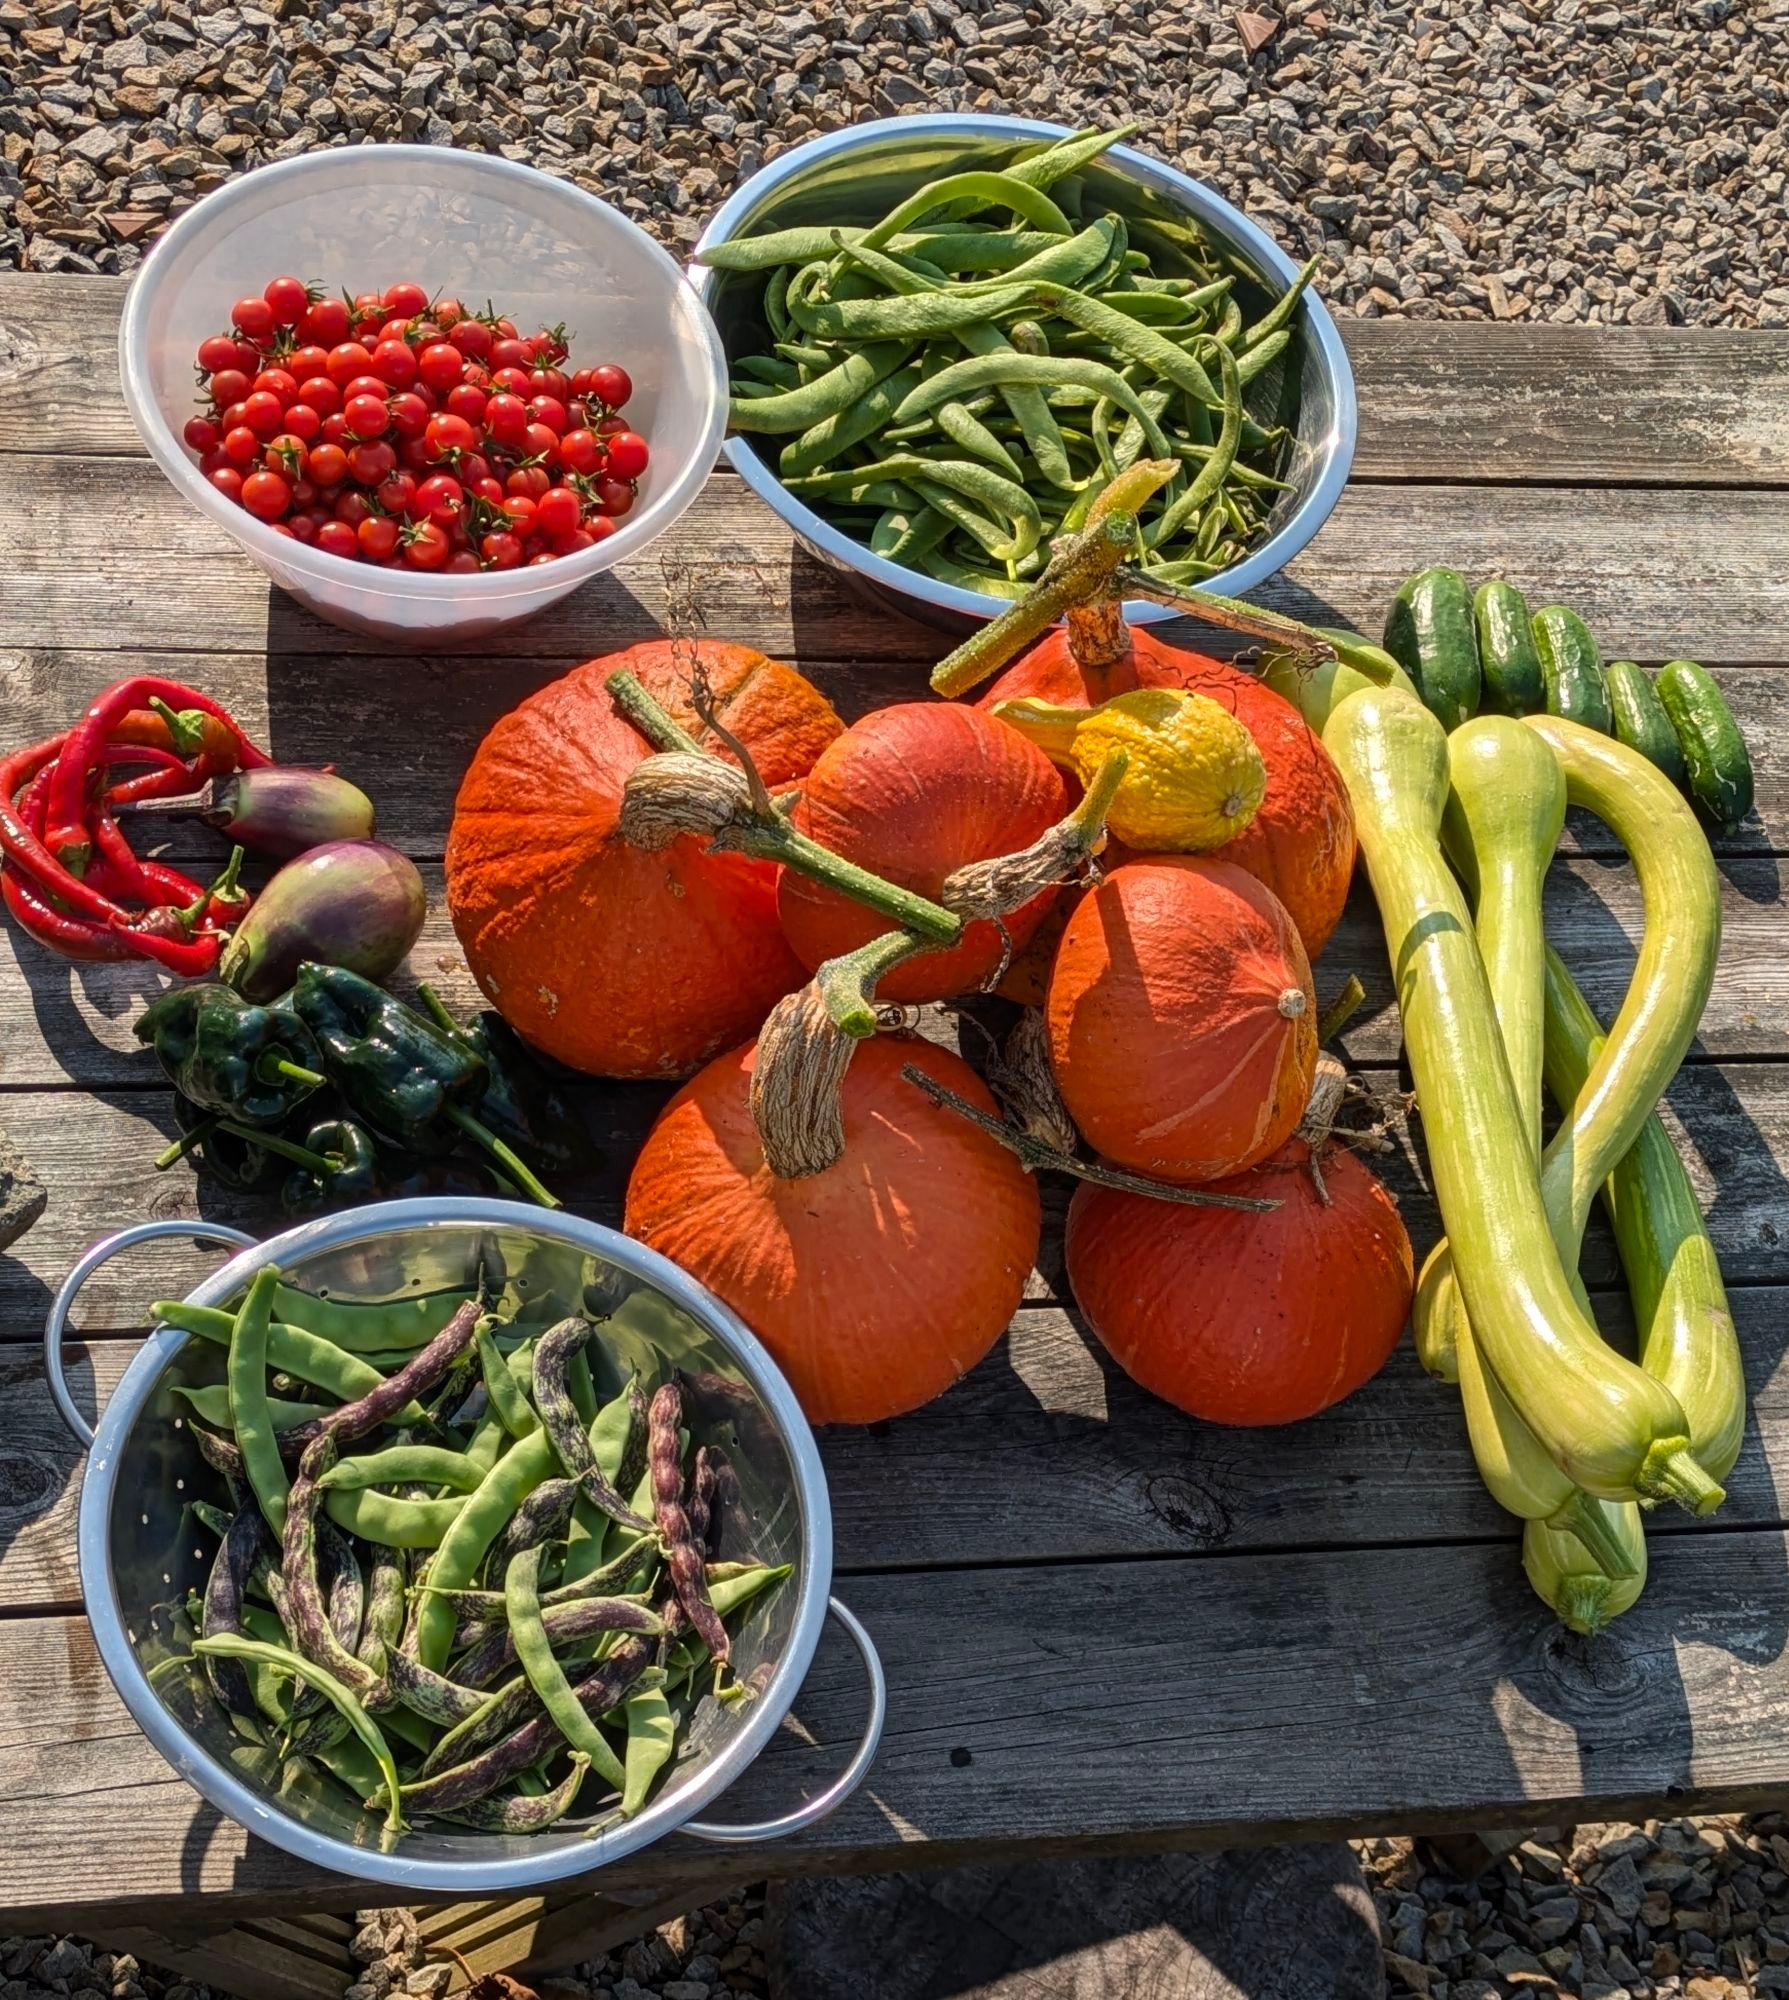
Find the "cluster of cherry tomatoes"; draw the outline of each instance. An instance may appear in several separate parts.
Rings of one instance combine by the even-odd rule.
[[[508,316],[476,313],[407,282],[341,299],[323,296],[296,278],[280,277],[231,308],[232,329],[201,342],[196,361],[206,405],[184,425],[184,438],[211,484],[277,532],[344,558],[427,571],[504,570],[574,554],[611,534],[632,505],[649,460],[648,444],[618,413],[633,392],[627,371],[611,364],[566,373],[567,343],[563,326],[524,336]]]

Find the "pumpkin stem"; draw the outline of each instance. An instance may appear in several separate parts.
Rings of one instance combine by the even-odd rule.
[[[1236,599],[1186,586],[1167,585],[1148,573],[1123,566],[1113,573],[1112,586],[1127,596],[1138,597],[1174,608],[1209,624],[1288,649],[1301,665],[1315,667],[1335,657],[1335,646],[1319,632],[1291,618]]]
[[[758,1035],[750,1092],[750,1106],[768,1167],[779,1180],[795,1180],[825,1172],[843,1156],[845,1142],[840,1090],[856,1044],[832,1019],[816,982],[777,1002]]]
[[[987,1080],[1009,1121],[1029,1137],[1063,1155],[1078,1155],[1081,1137],[1059,1092],[1049,1062],[1046,1020],[1040,1008],[1025,1008],[1001,1048],[991,1049],[986,1065]]]
[[[1116,664],[1131,648],[1130,632],[1120,599],[1106,598],[1090,603],[1069,605],[1065,611],[1069,651],[1075,663],[1085,669],[1100,669]]]
[[[707,755],[701,744],[675,720],[629,671],[620,668],[606,678],[604,687],[622,714],[659,751]]]
[[[1294,1020],[1302,1017],[1307,1005],[1306,995],[1301,987],[1288,987],[1281,992],[1277,1004],[1277,1012],[1285,1019]]]
[[[1320,1202],[1327,1208],[1331,1202],[1321,1164],[1321,1153],[1330,1139],[1346,1094],[1347,1075],[1341,1061],[1324,1051],[1317,1058],[1310,1095],[1296,1135],[1309,1147],[1308,1169]]]
[[[946,878],[939,893],[946,906],[965,918],[1000,918],[1019,908],[1049,887],[1071,878],[1106,845],[1106,817],[1130,763],[1127,751],[1116,747],[1107,754],[1088,789],[1072,811],[1022,851],[985,861],[965,864]]]
[[[873,991],[881,976],[908,957],[933,949],[926,939],[905,931],[889,931],[851,952],[825,961],[813,977],[830,1021],[852,1040],[870,1038],[881,1025]]]
[[[1336,996],[1320,1015],[1317,1034],[1319,1045],[1326,1045],[1336,1037],[1352,1018],[1365,1000],[1365,990],[1358,976],[1351,973]]]
[[[1208,1205],[1250,1212],[1270,1212],[1280,1205],[1277,1201],[1214,1193],[1209,1190],[1175,1185],[1073,1157],[984,1112],[915,1065],[903,1065],[902,1076],[940,1106],[969,1121],[1015,1154],[1028,1171],[1056,1171],[1102,1186],[1188,1205]]]

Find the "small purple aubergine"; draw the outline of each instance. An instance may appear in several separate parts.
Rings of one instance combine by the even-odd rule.
[[[372,980],[381,980],[402,963],[419,934],[427,911],[426,891],[415,865],[393,848],[374,840],[343,840],[316,847],[280,869],[233,933],[219,963],[219,977],[252,1002],[270,1001],[290,989],[299,965],[307,960],[348,969]]]
[[[270,766],[211,779],[191,798],[145,801],[132,810],[162,817],[196,819],[256,853],[283,858],[298,856],[328,842],[371,839],[376,829],[373,802],[354,784],[330,771],[302,767]]]

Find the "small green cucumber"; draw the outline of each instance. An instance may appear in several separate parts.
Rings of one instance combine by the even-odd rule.
[[[1754,794],[1753,771],[1744,738],[1718,686],[1704,668],[1688,660],[1674,660],[1660,669],[1655,690],[1673,726],[1687,769],[1689,794],[1721,831],[1732,831],[1750,812]]]
[[[1612,733],[1612,715],[1599,649],[1582,619],[1567,607],[1552,605],[1533,613],[1531,630],[1544,675],[1547,713],[1575,722],[1606,735]]]
[[[1471,601],[1464,579],[1457,570],[1433,566],[1408,578],[1395,595],[1384,626],[1384,647],[1410,675],[1427,707],[1450,731],[1477,713],[1481,691],[1481,669]]]
[[[1681,788],[1686,782],[1686,769],[1676,733],[1655,688],[1640,666],[1630,661],[1610,661],[1604,669],[1616,738],[1642,755]]]
[[[1472,602],[1483,684],[1483,707],[1489,711],[1518,717],[1546,709],[1546,684],[1531,628],[1528,606],[1520,590],[1503,579],[1493,579],[1480,586]]]

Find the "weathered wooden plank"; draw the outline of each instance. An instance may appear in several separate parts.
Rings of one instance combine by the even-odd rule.
[[[152,1086],[161,1073],[132,1032],[143,1000],[158,991],[157,976],[139,964],[76,966],[51,956],[9,926],[0,927],[0,1023],[26,1024],[0,1056],[0,1088]],[[1778,891],[1777,859],[1729,860],[1723,878],[1723,945],[1715,983],[1691,1059],[1789,1055],[1789,958],[1783,951],[1784,914]],[[1627,868],[1569,859],[1554,866],[1548,893],[1549,925],[1604,1020],[1611,1019],[1627,988],[1643,918],[1637,888]],[[1368,999],[1344,1036],[1345,1051],[1358,1062],[1395,1062],[1402,1042],[1381,927],[1368,890],[1359,885],[1315,973],[1321,995],[1337,990],[1351,972],[1362,979]],[[446,912],[440,864],[422,863],[432,906],[421,939],[394,984],[402,992],[426,978],[455,1009],[469,1013],[485,1004],[461,953]]]
[[[1073,1314],[1043,1303],[1020,1311],[1005,1344],[946,1397],[891,1426],[831,1429],[822,1437],[840,1572],[1272,1549],[1510,1539],[1514,1527],[1486,1495],[1472,1464],[1453,1392],[1423,1375],[1406,1343],[1379,1377],[1339,1407],[1291,1429],[1236,1432],[1200,1424],[1135,1388]],[[51,1403],[35,1348],[0,1345],[0,1433],[8,1442],[0,1486],[0,1613],[69,1608],[81,1601],[74,1549],[80,1454]],[[1669,1533],[1784,1525],[1789,1479],[1789,1386],[1777,1382],[1789,1288],[1739,1288],[1733,1295],[1752,1397],[1752,1423],[1719,1517],[1701,1525],[1673,1513],[1660,1524]],[[137,1347],[117,1338],[71,1350],[71,1380],[84,1411],[102,1407]],[[1632,1339],[1624,1298],[1599,1292],[1598,1311],[1612,1338]]]
[[[1356,377],[1363,422],[1353,475],[1363,481],[1472,477],[1501,482],[1782,485],[1789,474],[1789,336],[1713,329],[1609,329],[1344,321],[1342,330]],[[117,386],[116,339],[125,285],[110,278],[0,274],[0,451],[138,455],[143,451]]]
[[[1648,1816],[1669,1796],[1675,1810],[1763,1808],[1789,1781],[1789,1540],[1775,1531],[1659,1537],[1641,1604],[1593,1643],[1569,1639],[1525,1586],[1512,1544],[968,1570],[853,1578],[845,1591],[881,1648],[891,1684],[888,1730],[870,1783],[830,1820],[761,1856],[771,1871],[928,1865],[1069,1847],[1222,1846],[1362,1833]],[[78,1619],[0,1620],[0,1683],[15,1691],[0,1719],[0,1797],[10,1834],[2,1915],[18,1929],[163,1896],[248,1899],[308,1887],[326,1907],[342,1887],[276,1854],[202,1806],[131,1726]],[[716,1811],[739,1820],[783,1809],[835,1772],[863,1722],[862,1669],[840,1640],[827,1639],[796,1702],[795,1719]],[[624,1891],[688,1867],[693,1843],[672,1840],[605,1871],[602,1888]],[[132,1828],[93,1868],[95,1813]]]
[[[1344,322],[1344,336],[1356,377],[1362,424],[1353,476],[1376,480],[1468,479],[1513,483],[1780,486],[1789,480],[1789,335],[1708,329],[1606,330],[1584,327],[1385,321]]]
[[[11,1136],[34,1161],[50,1192],[48,1212],[0,1265],[0,1342],[37,1339],[45,1300],[84,1246],[108,1230],[147,1216],[209,1218],[267,1235],[282,1225],[275,1203],[195,1181],[184,1162],[159,1175],[149,1162],[174,1136],[170,1093],[142,1090],[97,1092],[77,1100],[65,1092],[9,1092],[0,1111]],[[1789,1065],[1699,1063],[1681,1070],[1666,1099],[1667,1121],[1678,1138],[1730,1282],[1789,1283]],[[582,1099],[603,1163],[587,1180],[564,1180],[556,1189],[575,1211],[616,1223],[628,1168],[668,1087],[634,1083],[586,1091]],[[151,1243],[96,1273],[84,1293],[79,1326],[110,1330],[138,1325],[145,1302],[192,1285],[205,1257],[177,1243]],[[1437,1223],[1421,1160],[1398,1125],[1394,1072],[1367,1073],[1401,1144],[1379,1166],[1399,1199],[1419,1253],[1435,1238]],[[1586,1244],[1583,1270],[1592,1284],[1612,1283],[1616,1270],[1610,1241],[1597,1221]],[[1054,1233],[1046,1230],[1043,1265],[1046,1296],[1063,1297]],[[1054,1212],[1062,1205],[1054,1189],[1046,1205]]]
[[[574,664],[580,653],[568,648],[560,659],[541,661],[442,656],[407,658],[393,671],[414,677],[424,690],[421,723],[395,729],[386,683],[360,655],[327,650],[272,659],[261,652],[175,652],[159,657],[157,668],[202,689],[235,712],[252,735],[286,763],[334,762],[375,799],[381,835],[420,860],[442,855],[460,778],[485,732],[509,708]],[[1757,779],[1758,809],[1734,835],[1714,838],[1718,854],[1789,853],[1789,676],[1772,668],[1718,667],[1717,675],[1750,746]],[[0,647],[0,696],[8,716],[7,743],[31,741],[63,729],[86,701],[141,665],[141,652],[59,646]],[[800,666],[848,721],[890,702],[921,699],[927,691],[923,660],[854,662],[809,652]],[[223,856],[224,846],[200,828],[164,822],[152,850],[180,860]],[[1573,813],[1564,840],[1567,851],[1606,856],[1619,851],[1610,834],[1588,815]],[[1237,644],[1227,635],[1207,634],[1211,652],[1229,659]],[[134,820],[132,838],[149,849],[152,830]]]
[[[1414,568],[1445,559],[1475,577],[1503,572],[1541,603],[1555,598],[1577,607],[1610,653],[1654,661],[1685,654],[1718,664],[1776,664],[1789,600],[1789,523],[1775,494],[1740,490],[1501,489],[1438,483],[1423,490],[1419,506],[1400,488],[1352,485],[1316,543],[1258,593],[1262,603],[1315,622],[1378,631],[1393,590]],[[266,649],[278,678],[290,656],[334,652],[391,657],[385,643],[328,628],[271,588],[215,525],[169,499],[158,471],[144,459],[65,459],[19,453],[5,461],[8,483],[33,501],[0,517],[0,612],[12,646],[65,646],[74,632],[98,647]],[[935,634],[855,595],[846,579],[793,548],[773,516],[732,475],[715,475],[700,505],[647,550],[503,639],[506,659],[574,660],[651,634],[691,582],[708,632],[797,657],[868,662],[936,658]],[[432,697],[425,666],[416,676],[419,702]],[[494,648],[482,641],[463,650],[488,658]],[[381,684],[411,669],[394,661]]]

